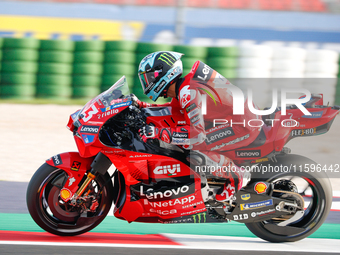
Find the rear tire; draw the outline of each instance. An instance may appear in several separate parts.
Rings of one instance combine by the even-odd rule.
[[[288,226],[306,229],[300,233],[293,235],[285,235],[285,227],[282,227],[282,233],[275,233],[268,229],[269,224],[278,225],[277,221],[273,220],[251,223],[246,224],[247,228],[255,235],[265,240],[272,242],[292,242],[300,240],[312,234],[323,224],[329,213],[332,203],[332,192],[331,185],[327,177],[324,173],[312,172],[304,167],[300,173],[300,171],[280,172],[276,173],[256,174],[252,177],[252,181],[260,181],[273,182],[279,179],[289,179],[293,176],[292,182],[296,178],[303,179],[308,186],[305,190],[309,188],[312,192],[310,199],[311,200],[308,206],[305,210],[303,217],[296,222],[286,225]],[[282,156],[277,156],[277,162],[271,164],[272,166],[291,165],[304,166],[305,164],[310,165],[314,164],[316,167],[317,163],[307,158],[297,155],[286,155]],[[305,203],[308,198],[304,197]]]

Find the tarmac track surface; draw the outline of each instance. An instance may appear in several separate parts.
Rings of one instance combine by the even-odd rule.
[[[298,252],[276,251],[247,251],[231,250],[227,251],[215,250],[210,250],[190,249],[192,250],[184,249],[177,249],[175,250],[167,248],[156,248],[152,249],[148,248],[133,248],[94,247],[80,247],[72,248],[65,246],[47,246],[25,245],[0,245],[0,254],[6,255],[9,254],[27,254],[40,255],[53,254],[57,255],[62,254],[81,254],[79,255],[88,254],[107,254],[124,255],[128,254],[149,255],[155,255],[159,254],[166,255],[180,254],[191,255],[222,255],[222,251],[224,255],[273,255],[271,254],[280,255],[293,255],[320,254],[320,252]],[[335,253],[323,253],[324,255],[331,254],[337,254]]]

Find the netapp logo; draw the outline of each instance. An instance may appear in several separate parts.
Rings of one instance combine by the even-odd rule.
[[[83,125],[85,126],[82,126],[80,131],[83,133],[92,133],[92,134],[100,132],[99,131],[99,126],[89,126]]]
[[[236,151],[236,155],[237,157],[248,158],[257,157],[261,157],[261,150],[250,150],[246,151]]]

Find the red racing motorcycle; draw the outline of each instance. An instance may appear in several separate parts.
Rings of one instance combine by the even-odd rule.
[[[273,242],[297,241],[310,235],[320,227],[329,213],[332,201],[331,185],[322,168],[315,162],[305,157],[289,154],[289,149],[284,146],[290,139],[303,136],[313,136],[327,132],[339,111],[339,107],[322,106],[322,96],[315,96],[305,106],[312,115],[307,117],[296,107],[288,107],[285,117],[278,108],[271,116],[263,116],[264,123],[257,137],[249,146],[223,152],[240,167],[251,172],[251,180],[248,185],[239,190],[231,201],[223,202],[216,201],[215,194],[224,185],[225,181],[199,171],[206,162],[192,151],[156,140],[145,142],[140,138],[139,129],[150,123],[160,127],[173,127],[185,122],[183,115],[175,104],[139,109],[134,96],[129,93],[126,80],[124,76],[109,89],[90,101],[80,110],[72,114],[67,126],[73,133],[79,152],[67,152],[56,155],[47,160],[34,174],[27,188],[27,204],[30,215],[39,226],[50,233],[63,236],[70,236],[82,234],[96,227],[108,214],[112,204],[115,217],[130,222],[165,223],[221,223],[233,220],[243,223],[258,237]],[[287,123],[283,126],[281,122],[287,122],[287,116],[299,126]],[[113,165],[115,168],[111,176],[108,169]],[[274,122],[269,119],[281,120]]]

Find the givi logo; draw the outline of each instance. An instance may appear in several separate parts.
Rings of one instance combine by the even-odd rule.
[[[173,165],[159,166],[154,169],[153,172],[155,174],[162,174],[175,175],[181,171],[180,166],[180,164],[175,164]]]

